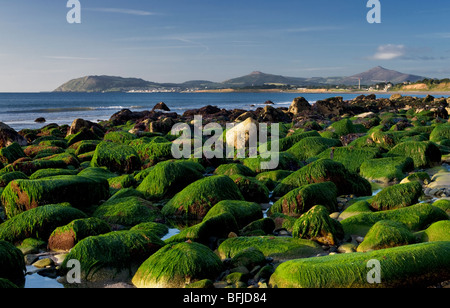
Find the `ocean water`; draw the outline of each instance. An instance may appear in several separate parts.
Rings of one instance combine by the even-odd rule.
[[[78,118],[96,122],[109,119],[113,114],[125,108],[135,111],[151,110],[159,102],[164,102],[174,112],[181,114],[190,109],[195,109],[210,105],[226,109],[239,109],[252,110],[263,106],[266,101],[270,100],[275,103],[274,107],[289,107],[295,97],[303,96],[311,103],[334,96],[343,96],[344,100],[351,100],[360,94],[336,94],[326,93],[310,94],[288,93],[0,93],[0,122],[5,123],[18,131],[26,128],[35,129],[54,122],[59,125],[70,124]],[[46,118],[46,123],[34,123],[35,119],[42,117]],[[388,98],[391,94],[385,94],[376,96]]]

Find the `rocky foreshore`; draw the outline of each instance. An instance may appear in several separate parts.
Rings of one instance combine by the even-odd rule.
[[[336,97],[310,104],[302,97],[295,99],[289,108],[275,108],[267,101],[265,107],[254,110],[224,110],[211,105],[179,115],[161,102],[150,111],[136,112],[121,110],[107,121],[96,123],[77,119],[70,125],[49,124],[37,130],[25,129],[17,132],[0,122],[0,288],[24,287],[26,276],[35,273],[56,279],[68,287],[225,288],[259,288],[416,287],[447,286],[450,279],[450,155],[449,99],[432,97],[416,98],[397,94],[388,99],[377,99],[375,95],[360,96],[350,102]],[[186,123],[193,129],[198,115],[202,115],[202,125],[236,123],[235,129],[242,130],[250,124],[279,123],[279,166],[273,170],[262,167],[263,158],[228,158],[199,156],[193,148],[190,159],[173,159],[172,147],[178,137],[170,133],[175,124]],[[194,135],[188,142],[194,144],[198,141]],[[210,136],[204,134],[201,141],[207,141]]]

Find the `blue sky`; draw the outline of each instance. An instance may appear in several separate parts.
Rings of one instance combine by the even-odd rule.
[[[220,81],[244,75],[256,70],[268,73],[297,77],[332,76],[347,76],[362,72],[378,65],[403,72],[438,78],[450,77],[450,23],[448,19],[450,4],[448,0],[419,1],[381,0],[382,24],[369,24],[365,18],[369,10],[366,0],[308,0],[279,0],[275,1],[257,0],[126,0],[81,0],[81,24],[70,24],[66,22],[67,0],[0,0],[0,92],[51,91],[69,79],[90,75],[112,75],[128,77],[137,77],[156,82],[181,82],[197,79]]]

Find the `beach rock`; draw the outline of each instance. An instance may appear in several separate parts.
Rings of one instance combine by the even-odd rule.
[[[269,158],[263,158],[259,155],[254,158],[250,157],[242,160],[242,164],[249,168],[253,171],[257,173],[266,172],[274,170],[296,171],[297,170],[304,165],[300,160],[296,158],[293,154],[285,152],[275,152],[271,153]],[[278,156],[278,165],[274,166],[276,161],[274,155]],[[267,163],[267,166],[266,166],[262,163]]]
[[[37,123],[45,123],[46,121],[47,120],[43,117],[40,117],[36,118],[34,122]]]
[[[450,216],[450,199],[438,199],[440,200],[436,200],[433,204],[433,206],[437,207],[441,209],[448,214],[449,218]]]
[[[64,153],[64,149],[54,146],[52,146],[30,145],[24,149],[24,153],[29,157],[33,158],[38,157],[48,156],[56,154]]]
[[[241,201],[233,200],[225,200],[221,201],[212,207],[204,218],[204,222],[205,221],[215,216],[217,216],[223,213],[229,213],[235,218],[238,225],[239,229],[241,229],[253,221],[263,218],[263,216],[260,205],[254,202]]]
[[[296,238],[309,239],[323,245],[336,246],[342,238],[343,240],[344,234],[342,227],[338,221],[330,218],[329,213],[326,207],[319,205],[313,207],[299,218],[298,218],[293,227],[293,237]]]
[[[66,272],[72,268],[68,266],[69,260],[78,260],[81,265],[81,280],[91,282],[100,282],[105,281],[112,282],[129,281],[133,276],[137,269],[144,260],[163,247],[165,243],[152,233],[141,231],[118,231],[101,235],[88,237],[80,241],[70,252],[65,259],[61,266],[61,271]]]
[[[167,216],[176,216],[197,219],[202,219],[214,205],[223,200],[244,200],[244,199],[237,185],[227,176],[212,176],[196,181],[188,186],[172,198],[162,209],[162,213]]]
[[[152,168],[142,182],[137,188],[137,191],[142,192],[148,200],[156,200],[169,199],[182,190],[187,186],[203,177],[202,173],[194,169],[189,165],[182,162],[177,162],[167,161],[159,163]]]
[[[87,237],[91,236],[95,236],[111,232],[111,229],[107,223],[97,218],[78,219],[71,222],[67,225],[57,228],[53,231],[48,240],[48,249],[56,251],[68,251],[72,249],[77,243]]]
[[[99,206],[92,215],[97,218],[101,219],[112,225],[120,225],[129,228],[144,222],[163,222],[163,217],[159,209],[151,204],[153,203],[138,197],[132,196],[108,201]]]
[[[292,174],[292,171],[284,170],[277,170],[273,171],[270,171],[261,173],[256,176],[256,179],[265,185],[271,191],[285,178],[291,174]]]
[[[269,194],[269,189],[262,183],[257,180],[253,177],[248,177],[241,175],[231,175],[230,178],[235,182],[243,196],[246,201],[250,201],[258,203],[267,203],[270,201]]]
[[[105,200],[109,194],[109,187],[106,181],[94,180],[86,178],[82,176],[72,176],[58,176],[36,180],[16,180],[9,183],[2,194],[1,199],[3,205],[7,216],[11,218],[23,212],[40,206],[65,202],[69,202],[73,207],[84,209],[92,205],[98,204],[100,200]]]
[[[380,154],[379,150],[375,148],[357,148],[350,146],[346,146],[344,147],[330,148],[317,155],[317,158],[322,159],[331,159],[336,162],[342,163],[348,171],[355,173],[359,173],[361,165],[365,162],[372,159],[377,158]]]
[[[261,218],[250,223],[244,227],[241,231],[242,236],[251,236],[256,235],[254,236],[263,235],[272,235],[275,229],[275,223],[273,219],[269,218]]]
[[[141,168],[141,161],[137,152],[130,146],[115,143],[111,142],[101,142],[97,147],[91,162],[91,167],[106,167],[113,172],[117,172],[121,174],[126,173],[131,173]]]
[[[24,256],[21,251],[13,246],[12,244],[2,240],[0,240],[0,264],[3,264],[0,268],[0,279],[4,279],[9,281],[18,286],[23,286],[25,283],[25,275],[26,269],[25,267]]]
[[[22,172],[18,171],[19,172],[11,172],[0,175],[0,187],[6,187],[11,181],[19,179],[28,179],[28,176],[26,175]]]
[[[403,224],[398,222],[387,220],[379,221],[372,226],[365,237],[363,242],[358,246],[357,251],[360,252],[364,252],[388,248],[413,244],[416,242],[415,238],[412,232]]]
[[[225,164],[218,166],[214,172],[215,175],[225,175],[229,176],[236,175],[248,176],[252,177],[256,176],[256,173],[252,170],[246,166],[242,164],[232,163],[228,163],[230,164]]]
[[[374,251],[361,254],[341,254],[317,258],[294,260],[283,263],[277,267],[269,282],[272,287],[285,288],[335,288],[339,287],[360,288],[382,287],[389,288],[427,286],[450,279],[450,260],[448,256],[450,249],[450,242],[439,242],[410,245]],[[371,284],[367,279],[369,271],[367,261],[372,259],[380,262],[382,274],[380,283]]]
[[[340,214],[338,220],[341,221],[350,217],[363,213],[371,213],[372,211],[370,205],[370,203],[365,200],[361,200],[352,204],[348,207],[341,213]]]
[[[27,238],[33,238],[47,241],[52,232],[57,228],[65,225],[77,219],[87,218],[85,214],[79,210],[72,207],[67,204],[57,204],[55,205],[48,205],[35,208],[14,216],[0,225],[0,240],[4,240],[13,243],[20,242]]]
[[[325,206],[331,213],[337,210],[337,202],[336,200],[338,191],[336,185],[332,182],[324,182],[322,183],[318,183],[306,185],[292,190],[275,202],[269,211],[269,215],[276,213],[282,213],[290,216],[299,217],[308,211],[313,207],[318,204]]]
[[[29,145],[27,141],[24,137],[20,135],[13,129],[7,125],[1,122],[0,123],[0,148],[8,147],[9,146],[14,143],[18,143],[20,146],[24,146]]]
[[[137,225],[131,228],[130,231],[141,231],[150,232],[161,238],[167,234],[169,233],[169,229],[167,225],[161,223],[151,222],[145,222]]]
[[[181,243],[174,245],[167,245],[154,254],[141,265],[131,281],[137,288],[183,288],[187,285],[194,282],[206,279],[214,279],[219,275],[223,268],[222,261],[207,247],[198,243]]]
[[[397,156],[395,155],[402,156],[410,157],[413,159],[415,168],[423,168],[432,167],[436,165],[441,163],[441,159],[442,155],[437,145],[432,142],[424,142],[411,141],[407,142],[403,142],[397,145],[388,152],[388,155]]]
[[[248,248],[240,251],[230,259],[230,266],[235,268],[241,266],[243,266],[250,270],[257,266],[261,266],[265,264],[266,262],[266,258],[264,254],[259,250],[253,247]]]
[[[250,135],[255,137],[258,136],[258,122],[251,118],[248,118],[243,122],[236,125],[230,129],[226,133],[226,142],[229,147],[239,149],[249,148]]]
[[[260,122],[279,123],[283,122],[288,123],[286,122],[291,122],[292,120],[283,110],[279,108],[275,109],[275,108],[269,105],[266,105],[260,113],[257,120]]]
[[[360,175],[368,180],[373,181],[384,183],[398,183],[406,177],[406,172],[414,171],[414,161],[409,157],[387,157],[385,158],[369,159],[361,164],[360,169]]]
[[[221,243],[217,250],[218,255],[222,259],[232,258],[242,251],[252,247],[259,250],[267,257],[273,258],[276,261],[281,261],[293,259],[304,258],[315,256],[323,251],[319,244],[309,240],[286,237],[262,236],[253,237],[255,236],[246,237],[240,236],[242,237],[231,238],[227,239]]]
[[[21,158],[27,157],[23,150],[21,146],[17,143],[13,142],[15,143],[13,143],[6,147],[0,148],[0,163],[6,164],[4,165],[10,164]]]
[[[433,242],[446,241],[450,241],[450,220],[444,220],[442,221],[436,222],[434,223],[426,229],[420,232],[416,232],[416,236],[420,241],[425,242]]]
[[[375,212],[365,212],[345,219],[341,221],[345,234],[365,236],[372,226],[377,222],[383,220],[390,220],[402,223],[407,226],[409,230],[414,231],[422,230],[431,224],[438,221],[444,220],[448,220],[448,215],[441,209],[428,204],[418,204],[408,207],[391,210]]]
[[[217,241],[228,238],[230,233],[237,233],[239,229],[235,217],[229,213],[220,213],[220,214],[210,217],[195,225],[190,227],[184,228],[180,233],[173,236],[165,241],[168,244],[188,241],[201,243],[214,250],[217,246]]]
[[[315,103],[312,107],[312,110],[317,113],[324,116],[325,117],[330,119],[337,116],[345,114],[344,109],[346,104],[344,102],[342,97],[332,97],[334,98],[329,98],[324,100],[320,100]]]
[[[77,133],[73,134],[68,134],[65,138],[69,147],[78,142],[84,140],[101,140],[101,137],[96,134],[90,129],[84,128],[83,126]]]
[[[314,131],[302,132],[300,133],[296,132],[291,135],[288,136],[279,140],[279,150],[282,151],[286,151],[303,139],[307,138],[308,137],[321,137],[321,136],[317,131],[313,130]]]
[[[385,188],[374,197],[371,203],[371,207],[376,210],[380,211],[391,210],[409,206],[417,203],[419,198],[421,197],[423,193],[422,186],[419,182],[415,181],[410,183],[402,184],[398,184]]]
[[[293,146],[286,151],[293,155],[301,161],[306,161],[306,160],[315,156],[332,147],[337,147],[342,146],[341,140],[319,137],[308,137],[303,139],[298,142]]]
[[[365,179],[354,173],[349,172],[341,163],[328,159],[320,159],[308,165],[293,173],[281,181],[281,183],[274,189],[273,194],[275,196],[283,196],[291,190],[308,184],[326,182],[330,181],[334,183],[338,189],[338,195],[345,195],[354,194],[358,196],[372,196],[372,189],[370,183]]]
[[[169,112],[171,111],[169,107],[163,102],[160,102],[154,106],[152,110],[153,111],[161,110]]]
[[[288,112],[292,113],[293,115],[297,115],[302,113],[306,111],[310,111],[312,107],[310,103],[303,97],[299,97],[294,99],[288,110]]]
[[[173,158],[172,153],[172,143],[165,138],[161,139],[144,137],[135,140],[129,143],[129,146],[135,150],[139,157],[143,165],[148,167],[156,165],[158,162]]]

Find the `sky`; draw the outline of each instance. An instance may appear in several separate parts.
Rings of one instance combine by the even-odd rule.
[[[190,80],[207,80],[220,82],[256,71],[293,77],[350,76],[380,65],[400,72],[435,78],[450,78],[450,0],[381,0],[381,23],[369,23],[366,18],[369,11],[367,0],[279,0],[275,1],[255,0],[81,0],[81,24],[67,23],[67,0],[0,0],[0,92],[30,92],[51,91],[69,80],[89,75],[107,75],[142,78],[153,82],[182,82]]]

